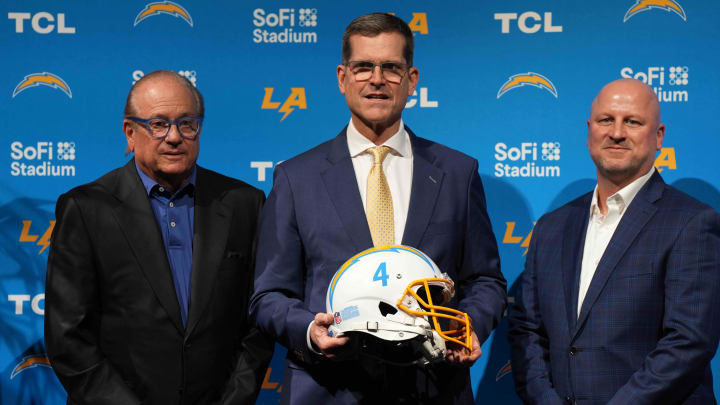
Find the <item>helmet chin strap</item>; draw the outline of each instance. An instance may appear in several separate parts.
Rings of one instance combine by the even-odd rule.
[[[428,331],[428,338],[424,340],[420,349],[423,354],[424,359],[426,359],[426,364],[430,363],[434,363],[440,361],[444,358],[446,351],[446,346],[445,341],[436,331],[432,330],[433,331]]]

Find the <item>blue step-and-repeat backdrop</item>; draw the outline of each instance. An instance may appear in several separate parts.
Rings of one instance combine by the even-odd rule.
[[[188,77],[205,95],[206,113],[199,164],[246,181],[269,193],[274,165],[336,135],[351,117],[336,82],[343,30],[353,18],[371,11],[391,12],[407,21],[415,35],[415,63],[421,72],[417,92],[408,101],[403,119],[416,133],[477,157],[512,302],[535,221],[544,213],[593,188],[595,172],[585,144],[590,102],[604,82],[631,76],[649,84],[657,94],[668,133],[655,164],[667,182],[720,209],[718,154],[720,147],[720,74],[720,2],[697,0],[521,0],[454,2],[422,1],[375,1],[347,2],[316,0],[177,1],[117,0],[88,1],[10,0],[2,1],[0,100],[0,229],[0,403],[5,404],[62,404],[67,396],[48,365],[43,340],[45,267],[54,223],[54,204],[59,194],[126,163],[126,141],[121,129],[123,104],[131,84],[148,72],[167,68]],[[519,404],[513,388],[506,337],[507,325],[504,321],[483,347],[483,356],[471,369],[478,404]],[[258,403],[275,404],[280,396],[284,349],[278,346]],[[716,391],[720,391],[720,362],[715,359]]]

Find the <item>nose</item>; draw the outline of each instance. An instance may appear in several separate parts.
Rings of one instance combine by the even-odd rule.
[[[625,138],[624,129],[624,122],[621,120],[617,120],[614,124],[610,132],[610,137],[615,140],[620,140]]]
[[[182,137],[179,131],[179,128],[177,123],[173,123],[175,124],[171,124],[168,132],[166,137],[165,138],[165,142],[166,142],[173,145],[177,145],[181,143],[182,141]]]
[[[372,75],[370,79],[370,83],[377,85],[384,83],[384,78],[381,66],[380,65],[376,65],[373,69]]]

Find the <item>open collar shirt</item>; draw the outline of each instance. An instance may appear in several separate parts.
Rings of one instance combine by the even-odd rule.
[[[178,191],[172,192],[152,179],[141,170],[136,164],[136,168],[148,196],[155,218],[160,230],[167,258],[170,266],[183,324],[186,326],[190,301],[190,288],[192,264],[192,251],[194,220],[194,198],[196,175],[196,167],[194,167],[189,179]]]
[[[640,190],[647,182],[655,171],[653,166],[649,172],[635,180],[606,199],[607,215],[602,215],[598,203],[598,191],[596,185],[590,206],[589,221],[586,234],[583,255],[578,294],[577,316],[579,316],[584,299],[598,265],[619,223],[630,204]]]

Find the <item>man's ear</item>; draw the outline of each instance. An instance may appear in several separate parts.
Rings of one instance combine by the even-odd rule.
[[[419,79],[419,72],[418,68],[413,66],[409,68],[408,73],[409,86],[408,89],[408,97],[412,96],[415,91],[417,83],[418,83]]]
[[[135,137],[135,128],[132,122],[127,119],[123,121],[123,131],[126,137],[127,144],[127,148],[125,153],[126,157],[129,153],[134,152]]]
[[[656,141],[656,147],[657,151],[662,149],[662,144],[664,137],[665,132],[665,128],[664,124],[660,123],[658,127],[656,135],[657,136]]]
[[[346,74],[344,65],[338,65],[337,67],[337,71],[338,85],[341,93],[345,95],[345,89],[344,82]]]

